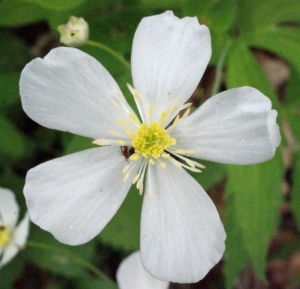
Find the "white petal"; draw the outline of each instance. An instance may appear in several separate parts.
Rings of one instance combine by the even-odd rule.
[[[95,138],[112,138],[108,135],[107,130],[118,130],[117,119],[122,119],[126,118],[124,110],[118,110],[112,104],[110,99],[117,98],[118,93],[123,98],[122,94],[116,82],[103,66],[95,59],[87,54],[75,48],[60,47],[52,50],[44,59],[37,58],[26,65],[21,75],[20,84],[20,91],[23,108],[30,118],[42,125],[46,127],[70,132],[84,136]]]
[[[0,261],[0,268],[4,265],[6,264],[18,253],[19,249],[16,245],[12,244],[10,245],[9,245],[4,248],[2,257]]]
[[[185,170],[176,167],[167,159],[167,168],[163,169],[159,165],[153,166],[149,166],[146,184],[146,192],[143,203],[141,225],[141,256],[144,267],[153,277],[162,280],[181,283],[189,283],[196,282],[203,278],[208,272],[221,258],[225,248],[224,241],[226,237],[223,226],[215,206],[203,189]]]
[[[15,226],[16,225],[19,213],[19,208],[17,203],[15,197],[14,193],[11,190],[3,188],[0,188],[0,225],[4,224],[3,225],[8,227],[12,230]]]
[[[123,175],[122,170],[127,163],[126,159],[122,156],[118,147],[102,147],[84,151],[50,161],[40,165],[30,170],[27,175],[24,192],[31,220],[43,229],[48,231],[53,234],[56,239],[63,243],[71,245],[78,245],[87,242],[96,236],[105,226],[114,215],[123,201],[131,185],[132,178],[123,183],[124,173]],[[137,169],[135,168],[134,175]]]
[[[182,104],[190,97],[196,88],[208,64],[211,54],[211,40],[209,31],[207,27],[198,23],[197,17],[186,17],[182,19],[176,18],[170,10],[162,14],[143,18],[136,31],[134,37],[132,51],[132,75],[135,88],[146,98],[148,105],[153,104],[155,109],[153,116],[153,120],[160,117],[161,112],[173,105],[175,101],[180,100]]]
[[[178,148],[196,150],[197,154],[192,156],[201,159],[223,163],[244,165],[263,162],[273,157],[277,146],[279,145],[281,139],[278,125],[276,123],[277,112],[271,109],[271,100],[254,88],[248,87],[240,87],[242,88],[233,89],[220,93],[208,100],[190,116],[180,122],[171,132],[171,136],[176,138]]]
[[[20,222],[16,228],[13,233],[13,241],[11,241],[19,247],[23,247],[25,244],[27,240],[29,231],[29,227],[30,221],[28,212],[27,211],[24,217],[21,222]]]
[[[140,251],[133,253],[121,262],[116,275],[118,285],[120,289],[167,289],[169,285],[169,282],[160,281],[152,277],[143,267],[141,262]]]

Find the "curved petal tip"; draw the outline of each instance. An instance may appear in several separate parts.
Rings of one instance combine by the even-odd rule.
[[[278,114],[276,110],[271,110],[268,115],[267,119],[267,123],[269,135],[270,143],[274,154],[276,149],[280,144],[281,140],[281,137],[279,127],[277,123],[276,124],[276,119]]]

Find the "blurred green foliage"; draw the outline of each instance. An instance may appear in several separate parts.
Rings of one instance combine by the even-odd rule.
[[[178,17],[197,16],[200,22],[207,25],[210,29],[212,37],[213,53],[210,65],[216,65],[222,52],[229,47],[226,51],[224,84],[227,89],[247,85],[257,88],[270,98],[279,115],[278,122],[288,121],[294,138],[293,149],[299,148],[300,132],[299,118],[300,108],[300,6],[298,0],[211,0],[162,0],[158,1],[144,0],[1,0],[0,5],[0,94],[0,186],[13,189],[24,213],[25,203],[22,193],[25,175],[28,169],[46,160],[92,147],[91,141],[85,138],[42,128],[31,121],[22,110],[18,90],[19,75],[24,66],[33,58],[45,55],[39,45],[43,39],[38,27],[45,22],[50,29],[44,33],[58,45],[57,25],[66,23],[71,15],[85,18],[90,27],[90,38],[106,45],[123,55],[126,60],[130,61],[131,45],[135,29],[142,17],[163,12],[167,9],[173,10]],[[265,272],[269,244],[278,227],[280,218],[279,207],[282,200],[281,186],[285,170],[279,149],[274,159],[264,164],[242,167],[205,163],[207,169],[200,175],[193,175],[206,190],[220,183],[224,184],[226,199],[224,222],[227,234],[224,273],[227,288],[231,288],[236,277],[246,268],[251,266],[262,281],[266,281]],[[0,288],[11,288],[12,284],[21,276],[25,264],[32,264],[54,276],[72,277],[71,281],[56,280],[57,288],[67,288],[62,284],[69,284],[70,288],[116,288],[112,282],[91,275],[86,268],[79,266],[69,253],[75,254],[79,257],[98,265],[106,254],[98,251],[99,244],[105,244],[122,251],[124,255],[139,248],[139,226],[142,199],[133,187],[116,215],[100,235],[95,240],[77,248],[64,246],[55,241],[51,235],[32,225],[29,240],[43,243],[53,248],[53,252],[30,246],[5,267],[0,270]],[[290,77],[285,86],[285,94],[279,98],[262,68],[253,54],[253,49],[263,50],[286,60],[290,67]],[[131,83],[130,71],[117,60],[105,52],[94,47],[82,46],[82,50],[92,55],[102,63],[117,81],[131,105],[133,104],[125,83]],[[292,159],[292,177],[293,181],[291,206],[299,228],[300,226],[300,158],[298,152]],[[36,30],[33,41],[28,33]],[[289,140],[283,139],[283,146],[289,145]],[[37,28],[30,29],[37,22]],[[95,260],[95,253],[99,260]]]

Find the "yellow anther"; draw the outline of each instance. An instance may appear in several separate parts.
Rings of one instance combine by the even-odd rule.
[[[170,156],[171,155],[167,153],[163,153],[160,155],[164,158],[169,158]]]
[[[128,180],[129,176],[129,171],[125,176],[123,180],[123,182],[126,182]]]
[[[177,115],[174,121],[173,125],[176,125],[178,122],[180,118],[180,117],[181,116]]]
[[[131,113],[129,113],[128,116],[130,119],[130,120],[134,122],[135,124],[140,125],[140,121],[139,120],[136,116],[135,114]]]
[[[135,90],[131,85],[127,83],[127,86],[133,96],[135,96]]]
[[[149,164],[155,165],[156,162],[155,161],[153,158],[150,158],[149,162],[151,163]]]
[[[167,115],[166,112],[162,112],[160,119],[160,123],[163,124],[165,120]]]
[[[130,164],[128,164],[123,168],[122,173],[126,173],[129,169],[130,168]]]
[[[140,174],[137,174],[134,178],[132,182],[132,184],[135,184],[138,180],[140,176]]]
[[[161,161],[159,161],[160,164],[162,168],[166,168],[167,167],[166,163],[165,163]]]
[[[117,120],[117,123],[123,126],[125,130],[129,135],[131,132],[129,128],[127,123],[123,120]]]
[[[2,247],[6,245],[10,242],[11,237],[10,234],[10,230],[6,227],[2,225],[0,225],[0,247]]]
[[[113,99],[111,99],[113,98],[109,99],[112,104],[117,108],[119,108],[119,104]]]
[[[166,109],[168,110],[163,111],[160,118],[160,122],[162,125],[165,121],[170,111],[170,109]]]
[[[190,167],[195,168],[195,163],[192,161],[186,158],[185,159],[186,162]]]
[[[186,151],[182,150],[177,150],[175,151],[178,155],[179,154],[185,155],[186,153]]]
[[[182,166],[179,162],[174,159],[172,161],[174,165],[178,168],[182,168]]]
[[[94,140],[92,143],[100,146],[104,146],[109,145],[111,144],[110,140],[100,139],[96,139],[98,140]]]
[[[121,146],[127,145],[126,144],[126,142],[122,140],[117,140],[116,143]]]
[[[108,132],[110,135],[117,136],[122,136],[120,134],[114,131],[108,130]]]
[[[161,158],[162,154],[166,155],[164,152],[167,148],[176,144],[176,140],[170,137],[167,132],[163,127],[162,129],[161,122],[155,121],[150,123],[147,127],[146,123],[142,123],[138,129],[136,133],[131,133],[130,136],[133,140],[132,145],[135,150],[135,154],[139,154],[146,158],[154,159]],[[152,164],[154,160],[151,160]]]
[[[140,158],[140,155],[136,153],[134,153],[134,154],[130,156],[130,160],[136,161],[137,160]]]
[[[173,107],[172,106],[171,114],[173,114],[178,110],[178,106],[180,102],[179,98],[175,103]]]
[[[120,103],[123,104],[127,102],[125,101],[123,95],[119,92],[117,92],[117,96]]]
[[[152,117],[154,110],[154,106],[151,104],[150,103],[149,110],[150,121],[152,121]]]
[[[182,117],[183,118],[187,117],[188,116],[190,112],[190,108],[188,108],[184,113]]]

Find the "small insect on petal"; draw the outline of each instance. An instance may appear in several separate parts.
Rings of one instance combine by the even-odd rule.
[[[130,157],[130,156],[134,154],[135,153],[135,149],[133,147],[129,148],[128,146],[122,146],[120,147],[121,153],[125,158],[127,161]]]

